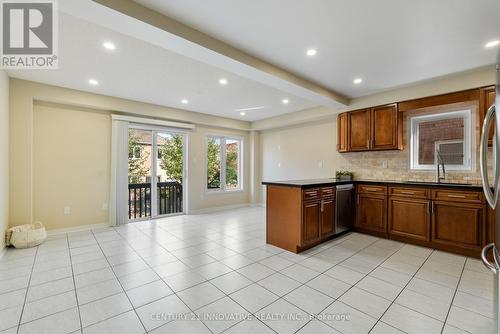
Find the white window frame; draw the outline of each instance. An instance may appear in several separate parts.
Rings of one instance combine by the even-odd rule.
[[[243,171],[243,150],[244,142],[243,137],[222,135],[216,134],[207,134],[205,138],[204,163],[204,174],[205,192],[208,194],[216,194],[244,192]],[[220,155],[221,169],[220,181],[221,185],[219,189],[209,189],[207,184],[208,170],[207,166],[208,164],[208,142],[210,138],[220,139],[221,143]],[[238,188],[232,189],[226,189],[226,140],[231,140],[238,141]]]
[[[135,149],[132,153],[132,157],[128,157],[130,158],[128,159],[135,160],[141,159],[142,155],[141,152],[141,147],[137,147],[139,146],[135,147]],[[140,144],[138,144],[142,146],[144,145]],[[138,153],[137,151],[138,149]],[[136,154],[137,153],[139,154]]]
[[[474,166],[473,141],[473,116],[472,109],[463,110],[448,112],[439,112],[439,113],[410,117],[410,170],[435,170],[437,165],[421,164],[418,163],[419,141],[419,124],[424,122],[444,120],[446,119],[462,117],[464,120],[464,137],[463,141],[464,149],[464,164],[460,165],[454,165],[448,164],[445,166],[447,170],[458,171],[472,171]]]

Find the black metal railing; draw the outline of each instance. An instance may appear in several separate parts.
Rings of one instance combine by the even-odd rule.
[[[183,210],[183,190],[182,185],[178,182],[175,181],[171,182],[157,182],[157,205],[158,215],[162,215],[176,213],[181,213]],[[129,219],[136,219],[150,217],[152,216],[151,193],[151,183],[137,183],[128,185],[128,205],[129,209],[128,211]]]

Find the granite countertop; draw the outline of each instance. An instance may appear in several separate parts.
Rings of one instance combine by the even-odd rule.
[[[360,179],[356,179],[349,181],[341,180],[333,178],[326,178],[324,179],[309,179],[301,180],[279,181],[263,181],[262,185],[277,185],[294,187],[305,188],[328,186],[357,183],[373,183],[384,184],[405,185],[419,186],[434,187],[447,187],[464,188],[481,190],[483,185],[474,184],[441,182],[441,183],[429,181],[415,181],[393,180],[378,180]]]

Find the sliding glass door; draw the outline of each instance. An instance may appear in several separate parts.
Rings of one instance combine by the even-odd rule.
[[[173,214],[179,214],[184,212],[185,185],[185,150],[186,134],[164,129],[149,128],[134,125],[129,128],[128,141],[129,156],[128,163],[128,220],[146,219]]]

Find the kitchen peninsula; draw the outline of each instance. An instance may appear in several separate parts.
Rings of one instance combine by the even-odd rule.
[[[354,184],[355,192],[352,198],[352,230],[377,236],[466,255],[478,257],[482,247],[491,241],[493,233],[488,218],[493,213],[487,209],[481,186],[469,184],[402,181],[376,181],[364,180],[346,181],[333,179],[307,180],[268,182],[262,182],[267,186],[266,213],[267,243],[297,253],[313,247],[338,235],[334,224],[338,214],[337,210],[345,210],[345,207],[337,208],[336,201],[336,189],[339,185]]]

